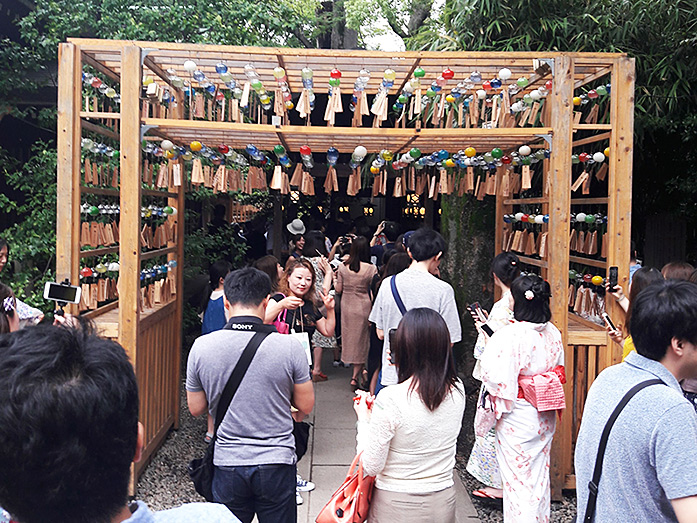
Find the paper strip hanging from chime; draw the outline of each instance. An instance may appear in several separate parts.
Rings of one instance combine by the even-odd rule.
[[[285,105],[283,97],[283,93],[281,89],[277,88],[274,92],[274,113],[276,116],[283,117],[285,114]]]
[[[302,89],[302,91],[296,106],[296,110],[301,118],[306,118],[311,112],[311,106],[309,98],[309,93],[308,89]]]
[[[331,192],[335,192],[339,191],[337,174],[334,166],[329,166],[325,180],[324,187],[325,193],[330,194]]]
[[[331,89],[331,93],[325,111],[324,120],[327,121],[329,126],[334,126],[335,122],[335,114],[343,112],[343,108],[341,98],[341,91],[339,86],[332,86]]]
[[[496,176],[489,171],[487,174],[486,185],[486,195],[495,195],[496,193]]]
[[[360,173],[360,168],[356,166],[353,170],[348,180],[347,191],[347,196],[356,196],[360,190],[361,186]]]
[[[428,183],[428,176],[422,172],[418,174],[416,181],[416,187],[415,194],[421,195],[425,193]]]
[[[381,174],[382,178],[381,179],[380,191],[379,191],[381,195],[385,196],[387,193],[387,187],[388,175],[387,171],[382,171]]]
[[[241,108],[245,108],[249,106],[251,86],[250,82],[245,82],[243,86],[243,90],[239,105]]]
[[[195,158],[192,163],[191,181],[192,185],[203,185],[204,181],[203,169],[201,161],[199,158]]]
[[[474,174],[474,168],[470,166],[466,168],[465,183],[465,192],[469,193],[473,193],[475,189]]]
[[[382,182],[382,170],[379,174],[373,177],[372,194],[373,198],[374,197],[378,196]]]
[[[383,90],[380,90],[374,99],[370,112],[375,115],[375,122],[381,122],[387,120],[388,106],[387,108],[388,103],[387,92]]]
[[[404,188],[405,184],[405,175],[403,174],[395,178],[395,182],[392,196],[396,198],[400,198],[405,196]]]
[[[299,187],[302,183],[303,179],[303,164],[299,162],[296,165],[292,176],[290,180],[290,185],[295,187]]]
[[[303,172],[303,178],[301,188],[301,192],[306,195],[315,196],[314,182],[314,178],[307,172]]]
[[[279,165],[274,166],[274,170],[271,181],[269,185],[269,189],[274,190],[281,190],[283,186],[283,168]]]
[[[216,171],[214,178],[214,184],[213,182],[215,192],[227,192],[227,175],[226,171],[225,166],[221,164]]]
[[[607,175],[608,171],[608,165],[607,163],[603,163],[598,169],[595,175],[596,179],[599,181],[603,182],[605,179]]]
[[[442,194],[449,194],[452,192],[449,184],[449,180],[448,175],[446,169],[439,169],[439,192]]]
[[[408,183],[407,190],[412,192],[416,191],[416,171],[414,166],[413,164],[408,167]]]

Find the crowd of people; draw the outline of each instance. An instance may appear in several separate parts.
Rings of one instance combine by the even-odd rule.
[[[356,446],[365,474],[376,477],[368,522],[455,522],[456,500],[453,477],[458,436],[462,429],[466,392],[457,372],[452,348],[463,336],[453,287],[439,276],[447,244],[438,232],[425,228],[400,234],[397,223],[382,223],[371,238],[352,229],[329,242],[320,228],[308,231],[300,219],[289,222],[287,260],[263,254],[247,267],[235,270],[224,260],[210,265],[210,288],[202,303],[202,333],[190,349],[186,371],[187,406],[194,416],[208,416],[206,439],[214,450],[213,503],[195,503],[153,514],[142,502],[127,500],[130,465],[140,458],[144,429],[138,422],[137,378],[122,347],[95,335],[90,323],[76,319],[21,329],[20,303],[7,285],[0,286],[0,505],[19,523],[85,521],[103,522],[172,521],[291,523],[297,521],[297,506],[315,485],[296,473],[303,451],[302,421],[315,407],[314,383],[329,379],[320,367],[324,349],[331,349],[335,365],[352,368],[347,386],[355,390]],[[627,315],[608,331],[613,342],[622,345],[624,362],[604,370],[595,380],[587,397],[575,451],[579,521],[663,521],[694,522],[697,507],[697,272],[686,263],[672,263],[659,270],[634,265],[627,295],[620,286],[606,289]],[[561,334],[551,321],[549,284],[536,274],[522,273],[518,257],[502,252],[492,260],[491,282],[500,295],[488,314],[475,303],[469,307],[479,335],[474,347],[474,377],[481,382],[475,417],[476,438],[466,470],[484,485],[471,493],[477,498],[502,503],[505,522],[544,522],[550,519],[550,454],[557,421],[564,409],[565,357]],[[8,245],[0,241],[0,272],[7,262]],[[234,392],[228,392],[238,369],[242,369]],[[216,422],[218,404],[229,405]]]

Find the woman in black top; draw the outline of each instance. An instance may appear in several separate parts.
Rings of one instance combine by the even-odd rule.
[[[279,285],[279,293],[274,295],[267,306],[265,319],[266,323],[272,323],[281,315],[280,320],[285,322],[292,332],[307,332],[311,340],[316,329],[325,336],[334,336],[335,323],[334,298],[320,291],[320,296],[327,312],[327,317],[323,316],[314,300],[315,278],[315,272],[311,263],[305,259],[290,260]],[[313,372],[313,381],[325,381],[326,377],[318,373]],[[286,314],[280,314],[285,310]]]

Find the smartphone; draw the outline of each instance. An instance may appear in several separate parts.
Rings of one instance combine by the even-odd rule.
[[[53,282],[46,282],[44,289],[44,298],[55,301],[71,303],[75,303],[76,304],[80,302],[81,294],[81,287],[78,286],[66,285]]]
[[[608,274],[608,284],[610,292],[615,292],[618,282],[618,266],[610,266]]]
[[[488,335],[487,336],[491,337],[494,333],[493,329],[487,324],[486,323],[481,326],[482,331],[486,333]]]
[[[484,312],[479,302],[474,302],[471,304],[467,306],[468,310],[469,310],[477,316],[481,322],[486,322],[488,318],[487,317]]]
[[[611,330],[616,331],[618,330],[616,326],[613,323],[609,316],[606,312],[602,312],[602,317],[607,325],[609,326]]]

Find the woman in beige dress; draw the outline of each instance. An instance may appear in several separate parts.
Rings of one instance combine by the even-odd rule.
[[[365,366],[368,354],[370,341],[368,317],[371,309],[370,286],[373,278],[377,271],[376,267],[370,263],[370,249],[368,241],[364,236],[358,236],[352,240],[349,259],[340,265],[337,272],[336,292],[342,294],[341,318],[342,324],[342,362],[353,365],[351,385],[357,387],[358,381]]]

